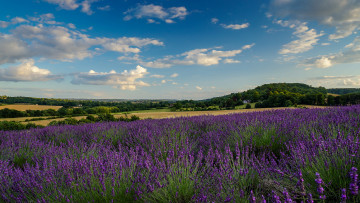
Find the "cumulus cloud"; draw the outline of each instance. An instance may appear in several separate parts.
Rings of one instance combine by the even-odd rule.
[[[75,10],[80,7],[81,7],[81,11],[89,15],[93,14],[93,12],[91,9],[91,4],[100,0],[85,0],[81,1],[77,0],[42,0],[51,4],[54,4],[59,6],[59,8],[67,10]]]
[[[149,84],[139,80],[137,80],[143,78],[148,73],[146,69],[138,65],[135,69],[129,71],[125,70],[121,73],[117,73],[114,69],[109,72],[96,72],[93,70],[88,71],[90,72],[75,74],[72,82],[74,84],[99,85],[107,85],[122,89],[123,90],[136,90],[137,87],[150,86]]]
[[[196,85],[196,89],[200,91],[204,88],[197,86]]]
[[[35,22],[40,22],[36,25],[32,25],[22,24],[11,30],[9,35],[0,33],[0,64],[8,63],[12,63],[22,59],[28,59],[34,57],[39,57],[47,59],[53,59],[65,61],[70,61],[76,59],[82,59],[93,56],[101,46],[106,51],[113,51],[126,54],[129,53],[137,53],[141,52],[141,48],[148,45],[162,46],[164,44],[157,40],[149,38],[126,37],[116,38],[106,38],[100,37],[92,38],[76,30],[74,24],[68,24],[67,27],[52,25],[45,25],[41,22],[45,19],[53,19],[53,14],[48,14],[32,19]],[[95,51],[91,49],[95,47]]]
[[[328,68],[337,64],[354,63],[359,63],[360,61],[360,37],[356,37],[353,42],[345,46],[346,50],[335,54],[330,55],[320,56],[313,58],[306,59],[303,64],[303,65],[312,68],[310,67],[323,68]]]
[[[0,81],[11,81],[18,82],[22,81],[23,82],[42,81],[55,80],[62,79],[62,77],[60,76],[52,75],[50,71],[46,69],[42,69],[36,66],[34,60],[27,60],[25,61],[19,65],[0,69]]]
[[[178,19],[183,20],[189,14],[186,8],[184,7],[177,7],[165,8],[161,6],[152,4],[148,4],[150,5],[140,5],[135,8],[130,9],[123,14],[127,15],[123,19],[127,21],[134,18],[139,19],[143,18],[148,19],[149,24],[150,23],[155,23],[154,19],[157,19],[163,21],[167,23],[175,23],[174,19]]]
[[[290,43],[283,45],[283,48],[278,52],[281,54],[295,54],[302,53],[308,51],[312,49],[314,45],[316,45],[319,40],[319,37],[323,36],[325,34],[321,33],[317,33],[315,29],[310,29],[307,25],[307,23],[298,23],[300,22],[291,23],[288,21],[282,21],[280,20],[275,22],[283,26],[295,29],[295,32],[293,32],[293,35],[297,37],[297,39],[290,42]]]
[[[250,49],[254,44],[250,45],[245,45],[242,49],[226,51],[219,50],[213,49],[215,48],[209,49],[196,49],[188,51],[178,55],[164,57],[164,58],[149,62],[139,61],[143,66],[154,68],[168,68],[174,65],[197,65],[208,66],[220,64],[221,62],[226,63],[237,63],[241,62],[230,58],[242,53],[244,49]]]
[[[249,23],[246,23],[242,24],[232,24],[226,25],[227,24],[222,24],[220,25],[226,29],[230,29],[237,30],[244,29],[250,26],[250,25]]]
[[[350,76],[327,76],[312,78],[307,81],[310,84],[317,86],[323,86],[328,88],[337,87],[359,87],[360,85],[360,76],[358,75],[352,75]]]
[[[332,40],[344,38],[350,35],[355,31],[360,28],[360,1],[354,0],[287,0],[272,0],[270,8],[271,13],[279,17],[289,17],[293,19],[311,21],[316,21],[321,24],[334,27],[336,28],[336,33],[330,35],[328,38]]]
[[[219,64],[220,61],[224,58],[236,56],[236,55],[241,53],[242,51],[241,49],[237,50],[225,51],[212,50],[204,49],[196,49],[183,53],[185,54],[181,54],[186,57],[184,58],[190,61],[194,61],[197,64],[207,66]]]

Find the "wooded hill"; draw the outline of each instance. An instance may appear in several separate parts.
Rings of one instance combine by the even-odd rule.
[[[353,93],[360,93],[360,88],[330,88],[332,89],[327,89],[327,91],[328,93],[341,95]]]

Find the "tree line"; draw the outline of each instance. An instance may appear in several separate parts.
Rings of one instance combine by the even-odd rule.
[[[152,100],[125,101],[119,100],[111,100],[107,101],[91,100],[82,100],[60,99],[37,98],[29,97],[18,97],[0,96],[0,103],[7,104],[17,104],[21,103],[32,104],[45,105],[58,106],[62,106],[66,108],[71,107],[87,107],[87,108],[103,106],[112,107],[117,107],[122,112],[140,110],[145,110],[157,108],[165,108],[169,106],[169,104],[174,101]]]

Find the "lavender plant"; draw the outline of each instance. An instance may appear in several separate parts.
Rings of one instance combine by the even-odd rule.
[[[51,126],[41,129],[34,129],[22,131],[0,131],[0,202],[187,202],[320,202],[360,202],[358,191],[359,183],[357,170],[360,166],[359,138],[360,120],[360,105],[354,106],[317,109],[305,109],[281,110],[217,116],[204,116],[154,120],[143,120],[131,122],[108,122],[78,125]]]

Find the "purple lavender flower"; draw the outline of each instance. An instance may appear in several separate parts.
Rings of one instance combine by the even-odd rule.
[[[256,203],[256,199],[254,195],[252,190],[251,190],[249,199],[250,203]]]
[[[298,184],[300,187],[300,191],[302,196],[305,196],[306,194],[305,186],[304,185],[304,181],[301,170],[299,172],[299,180]]]
[[[314,203],[313,198],[311,193],[309,193],[308,196],[307,203]]]
[[[273,202],[277,203],[281,203],[280,198],[274,191],[272,191],[273,195],[272,194],[273,200]]]
[[[346,189],[344,188],[340,191],[342,191],[341,196],[341,203],[346,203],[347,196],[346,195]]]
[[[317,171],[316,173],[316,177],[315,182],[316,182],[318,186],[317,187],[317,191],[319,195],[319,198],[325,200],[326,198],[326,196],[324,194],[324,188],[322,186],[323,182],[324,183],[320,176],[320,175]]]
[[[352,167],[350,172],[350,176],[351,180],[350,186],[349,188],[352,195],[358,195],[358,179],[357,168],[353,167]]]
[[[262,197],[261,203],[266,203],[266,200],[263,194]]]
[[[293,202],[287,190],[286,189],[285,187],[283,193],[283,194],[285,198],[285,203],[292,203]]]

